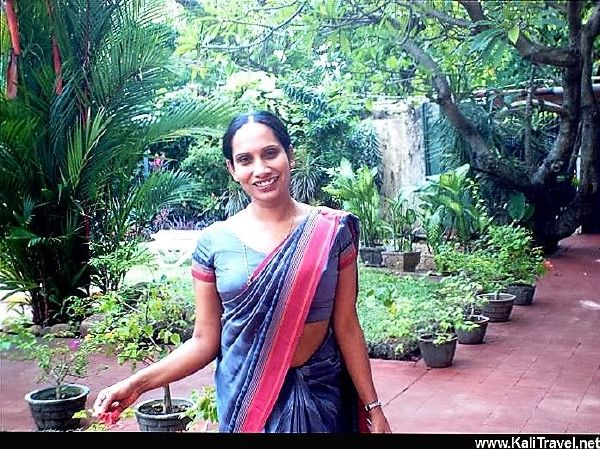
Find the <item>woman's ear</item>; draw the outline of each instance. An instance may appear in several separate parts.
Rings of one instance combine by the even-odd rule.
[[[296,162],[294,157],[294,153],[292,145],[290,145],[288,149],[287,154],[291,169],[292,167],[293,169],[296,165]]]
[[[235,170],[232,163],[228,158],[226,161],[226,163],[227,169],[235,182],[240,182],[235,174]]]

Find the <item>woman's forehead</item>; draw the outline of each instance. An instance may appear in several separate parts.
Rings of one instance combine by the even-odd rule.
[[[232,148],[234,153],[250,151],[254,149],[261,149],[270,145],[281,145],[271,128],[263,124],[254,122],[248,122],[241,127],[235,134],[232,140]]]

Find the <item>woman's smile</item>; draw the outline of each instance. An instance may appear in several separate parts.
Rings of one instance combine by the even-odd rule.
[[[275,176],[268,179],[255,182],[254,185],[258,187],[261,191],[265,192],[273,190],[276,186],[275,185],[276,182],[279,178],[279,176]]]

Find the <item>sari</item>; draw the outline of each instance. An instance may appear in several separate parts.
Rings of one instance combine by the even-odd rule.
[[[331,326],[319,348],[303,365],[291,368],[291,361],[301,335],[314,294],[328,260],[332,246],[342,222],[351,231],[354,245],[352,257],[356,257],[358,222],[355,217],[347,213],[327,208],[318,208],[287,238],[265,258],[252,274],[250,284],[237,295],[223,302],[221,348],[215,373],[220,432],[347,432],[356,430],[356,393],[342,360]]]

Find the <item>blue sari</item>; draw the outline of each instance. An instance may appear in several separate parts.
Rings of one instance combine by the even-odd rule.
[[[215,374],[220,432],[347,432],[356,430],[356,393],[345,368],[331,326],[319,348],[303,365],[291,368],[291,361],[303,329],[310,306],[342,221],[352,232],[354,244],[340,259],[340,263],[356,258],[358,223],[353,215],[326,208],[318,208],[277,248],[269,254],[252,274],[250,284],[237,295],[222,302],[223,309],[220,353]],[[194,277],[211,276],[196,265]]]

